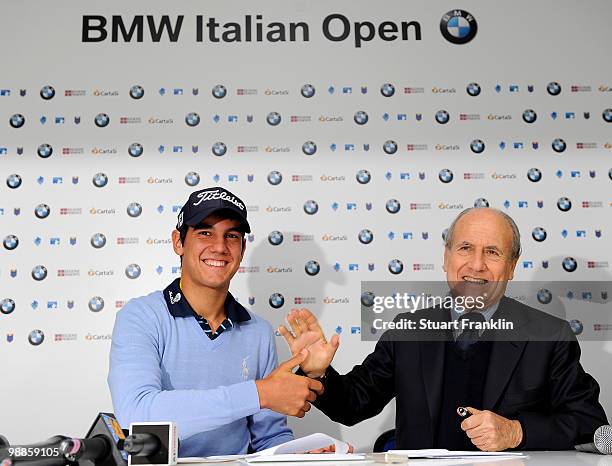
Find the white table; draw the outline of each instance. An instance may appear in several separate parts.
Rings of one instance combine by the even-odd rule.
[[[479,458],[459,460],[447,459],[410,459],[407,466],[450,466],[454,465],[495,466],[612,466],[612,456],[608,456],[570,451],[530,451],[525,453],[529,458],[509,458],[505,459]],[[352,466],[367,465],[384,466],[384,463],[376,463],[366,460],[355,462],[298,462],[268,463],[272,466]],[[187,466],[206,465],[204,466],[244,466],[245,463],[237,462],[212,463],[192,463]]]

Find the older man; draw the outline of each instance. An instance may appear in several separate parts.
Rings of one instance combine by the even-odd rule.
[[[306,346],[311,354],[300,366],[304,373],[323,382],[326,392],[314,404],[333,420],[350,426],[378,414],[392,398],[396,397],[396,446],[402,449],[430,448],[434,447],[458,450],[479,449],[485,451],[499,451],[509,449],[569,449],[593,435],[597,427],[608,422],[598,401],[599,387],[596,381],[584,371],[580,363],[580,348],[567,322],[524,305],[503,295],[508,280],[512,280],[520,251],[520,235],[514,221],[501,211],[488,208],[472,208],[461,213],[447,231],[444,267],[452,295],[478,295],[481,305],[460,314],[453,309],[432,308],[397,317],[450,323],[466,320],[471,324],[450,326],[443,330],[407,340],[396,331],[387,331],[378,342],[373,353],[346,375],[339,375],[330,365],[339,343],[337,335],[327,342],[314,316],[307,311],[293,312],[288,316],[293,332],[280,328],[294,355]],[[492,319],[504,319],[514,325],[510,334],[481,329]],[[458,406],[468,406],[471,415],[466,419],[457,416]]]

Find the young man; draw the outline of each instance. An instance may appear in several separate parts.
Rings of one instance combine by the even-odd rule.
[[[181,276],[164,289],[129,301],[117,315],[112,340],[108,381],[116,415],[123,428],[136,421],[176,421],[181,442],[179,456],[205,456],[219,454],[239,454],[264,449],[291,440],[293,436],[286,424],[285,414],[303,417],[318,394],[322,393],[322,383],[292,373],[292,369],[306,358],[306,351],[278,366],[273,331],[269,323],[244,308],[228,291],[231,279],[237,271],[245,252],[245,234],[250,232],[245,203],[224,188],[215,187],[192,193],[180,212],[176,228],[172,233],[173,249],[182,262]]]

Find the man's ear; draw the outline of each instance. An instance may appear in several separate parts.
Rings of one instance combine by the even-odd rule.
[[[444,247],[444,254],[443,271],[446,272],[447,272],[447,265],[449,250],[447,247]]]
[[[172,243],[174,251],[177,255],[182,256],[183,254],[183,246],[182,242],[180,238],[180,233],[179,231],[175,229],[172,233]]]
[[[242,260],[244,256],[246,248],[246,242],[247,244],[246,237],[246,236],[242,238],[242,243],[241,260]]]
[[[519,258],[517,258],[512,260],[510,266],[511,268],[508,280],[513,280],[514,276],[515,269]]]

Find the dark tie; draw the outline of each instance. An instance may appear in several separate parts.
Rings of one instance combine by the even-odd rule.
[[[468,325],[463,332],[457,337],[456,342],[457,347],[463,351],[467,351],[472,345],[479,341],[480,335],[480,328],[470,328]],[[484,316],[480,312],[475,311],[464,313],[459,319],[460,330],[463,326],[462,321],[475,322],[483,323],[485,320]]]

